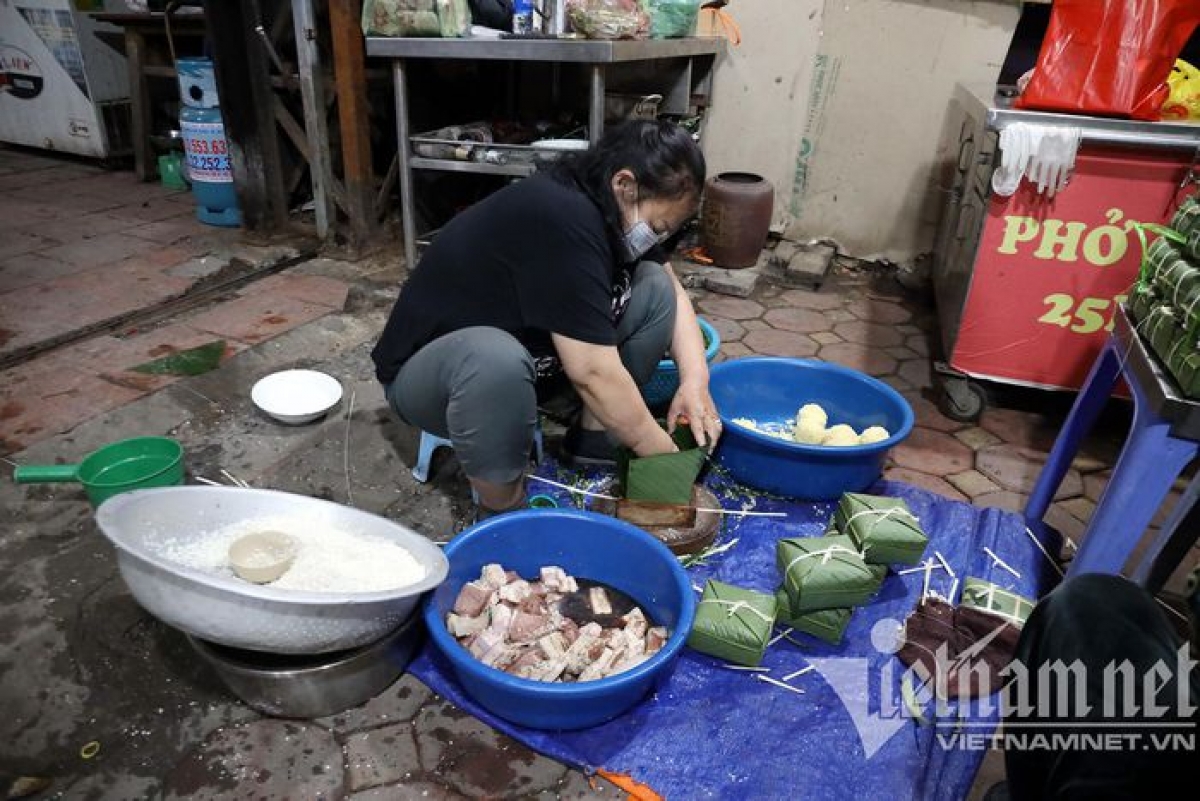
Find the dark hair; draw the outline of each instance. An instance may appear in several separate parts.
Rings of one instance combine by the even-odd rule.
[[[623,233],[621,213],[611,186],[612,177],[622,169],[629,169],[637,180],[640,198],[678,199],[691,195],[698,198],[703,188],[706,170],[703,154],[689,132],[674,123],[666,121],[632,120],[607,128],[598,143],[586,151],[557,164],[553,174],[560,180],[573,182],[598,205],[613,236],[619,240]]]

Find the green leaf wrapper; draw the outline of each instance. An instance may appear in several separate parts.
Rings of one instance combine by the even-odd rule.
[[[788,611],[794,616],[806,612],[821,609],[852,607],[867,602],[878,590],[886,571],[885,567],[866,564],[852,540],[844,536],[782,539],[776,546],[777,564],[783,576],[782,585],[789,599]]]
[[[777,617],[777,624],[810,634],[833,645],[840,643],[853,612],[853,608],[835,608],[811,611],[792,615],[789,608],[790,602],[784,589],[780,588],[776,594],[776,601],[780,611]]]
[[[967,606],[989,612],[1005,619],[1017,626],[1022,627],[1034,608],[1035,601],[1002,588],[995,584],[976,577],[967,577],[964,581],[959,606]]]
[[[759,666],[771,635],[776,615],[776,601],[773,596],[709,579],[704,588],[687,642],[688,646],[698,651],[732,663],[748,666]]]
[[[865,561],[871,564],[917,564],[921,560],[929,539],[906,503],[901,499],[846,492],[839,501],[833,520],[840,531],[851,538],[862,553]]]

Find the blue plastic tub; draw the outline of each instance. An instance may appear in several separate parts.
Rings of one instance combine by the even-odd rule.
[[[433,644],[446,656],[463,688],[476,701],[496,715],[519,725],[541,729],[564,730],[590,727],[616,717],[640,701],[671,668],[688,635],[694,617],[696,600],[686,573],[668,548],[645,532],[625,522],[594,513],[562,509],[538,509],[506,514],[479,523],[449,542],[444,551],[450,562],[449,575],[425,603],[424,616]],[[654,624],[668,626],[673,632],[662,651],[629,671],[610,678],[590,682],[553,684],[517,678],[480,663],[448,633],[444,621],[464,583],[478,578],[483,565],[495,562],[528,578],[536,578],[541,566],[562,566],[571,575],[603,582],[628,594],[638,602]]]
[[[864,490],[879,478],[888,451],[909,436],[915,419],[911,407],[901,395],[879,380],[840,365],[811,360],[779,358],[741,358],[714,366],[709,387],[723,423],[723,434],[713,457],[738,480],[750,487],[804,500],[835,500],[843,493]],[[858,431],[870,426],[884,426],[892,435],[880,443],[843,447],[811,446],[780,440],[732,423],[734,418],[748,418],[760,423],[779,422],[794,418],[802,404],[819,403],[828,413],[830,426],[844,422]]]
[[[648,383],[642,387],[642,394],[647,406],[654,407],[668,405],[679,388],[679,371],[673,359],[665,358],[659,362],[655,372]],[[721,340],[718,332],[710,323],[701,317],[697,317],[697,321],[708,342],[706,349],[706,360],[711,364],[719,351]]]

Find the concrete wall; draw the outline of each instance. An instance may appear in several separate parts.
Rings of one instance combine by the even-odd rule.
[[[738,22],[743,41],[739,47],[729,46],[714,72],[712,112],[705,126],[704,147],[710,176],[723,171],[749,171],[769,179],[776,192],[775,227],[784,228],[791,220],[786,211],[796,168],[796,151],[805,131],[811,80],[820,39],[820,24],[824,0],[736,0],[726,9]]]
[[[775,224],[796,240],[832,237],[851,255],[905,262],[930,249],[942,198],[935,185],[944,114],[955,83],[995,82],[1020,12],[1015,0],[736,0],[727,8],[742,26],[743,43],[718,65],[705,147],[713,172],[731,169],[756,170],[770,179],[776,189]]]

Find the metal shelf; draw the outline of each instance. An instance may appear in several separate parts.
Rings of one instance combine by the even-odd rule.
[[[555,39],[415,38],[366,37],[366,52],[369,57],[400,58],[433,58],[590,63],[609,63],[719,54],[725,50],[725,39],[720,37],[699,37],[671,39],[619,40]]]
[[[1077,127],[1081,129],[1083,141],[1094,144],[1192,150],[1200,147],[1200,123],[1180,121],[1143,121],[1016,109],[997,103],[986,108],[986,125],[990,130],[1001,131],[1010,124],[1021,122],[1036,124]],[[1005,103],[1012,102],[1004,98]]]
[[[417,169],[524,177],[536,171],[539,163],[491,164],[415,156],[411,150],[412,137],[408,108],[408,61],[415,59],[565,63],[585,64],[588,74],[588,133],[593,144],[600,138],[605,122],[606,75],[610,65],[620,63],[637,67],[638,62],[698,59],[707,63],[699,67],[690,63],[677,68],[672,92],[668,94],[663,109],[686,109],[696,91],[707,97],[711,87],[712,63],[726,48],[726,39],[718,37],[649,40],[521,39],[467,39],[366,37],[366,55],[390,60],[396,113],[397,161],[405,262],[410,267],[417,263],[412,170]]]
[[[493,164],[484,162],[464,161],[418,157],[413,156],[409,161],[411,169],[418,169],[451,172],[502,175],[521,177],[527,177],[536,171],[536,165],[530,164]]]

